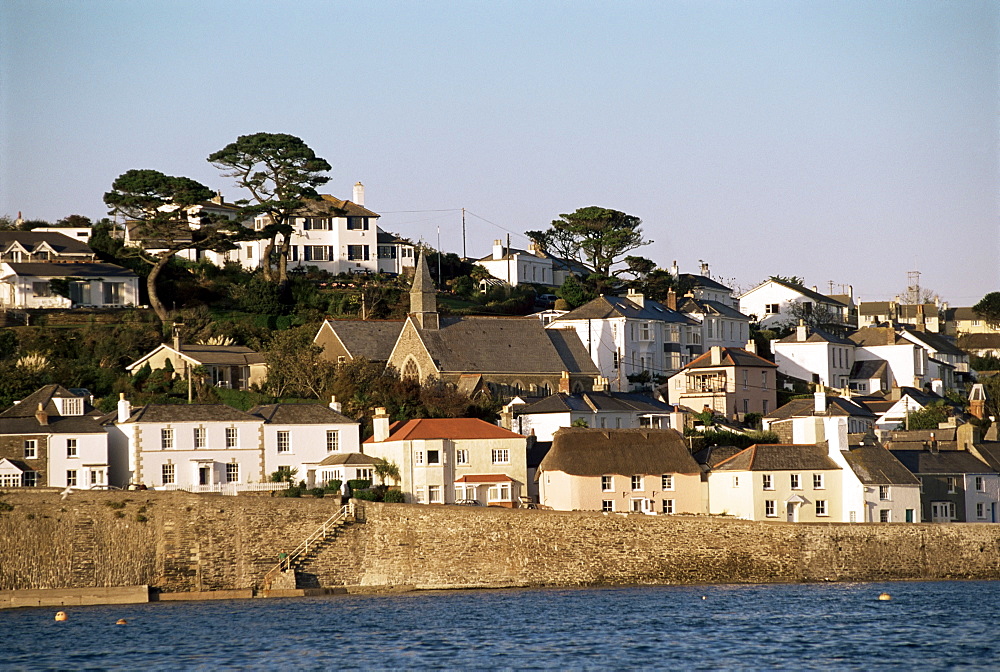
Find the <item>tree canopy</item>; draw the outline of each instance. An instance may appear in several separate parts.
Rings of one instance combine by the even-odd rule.
[[[266,215],[271,221],[259,233],[259,238],[269,240],[263,255],[263,272],[267,280],[276,281],[282,286],[288,285],[287,266],[290,247],[291,221],[295,213],[312,200],[319,198],[316,188],[328,182],[330,178],[324,173],[332,168],[326,160],[316,156],[315,152],[300,138],[286,134],[258,133],[242,136],[222,149],[211,154],[207,160],[224,172],[225,176],[235,178],[236,184],[250,193],[251,198],[235,202],[241,207],[241,220]],[[271,267],[271,254],[278,247],[277,270],[276,276]]]
[[[590,279],[596,290],[602,292],[611,285],[613,279],[626,272],[634,276],[652,271],[655,265],[650,261],[641,257],[627,256],[628,252],[653,242],[643,238],[640,218],[615,210],[590,205],[568,214],[561,214],[559,219],[553,220],[549,229],[542,231],[529,231],[525,234],[549,253],[578,261],[594,272]],[[623,261],[627,266],[615,269]]]
[[[1000,326],[1000,292],[990,292],[983,297],[973,308],[974,312],[985,320],[990,326]]]
[[[226,219],[202,214],[191,216],[190,208],[211,198],[214,194],[208,187],[190,178],[169,176],[155,170],[133,169],[122,174],[112,183],[112,190],[104,194],[104,201],[111,209],[110,214],[121,214],[133,228],[135,238],[141,245],[127,249],[152,267],[147,277],[147,288],[151,305],[161,321],[167,321],[168,315],[156,289],[156,279],[169,260],[179,252],[186,249],[209,249],[221,251],[233,248],[234,235],[240,227]]]

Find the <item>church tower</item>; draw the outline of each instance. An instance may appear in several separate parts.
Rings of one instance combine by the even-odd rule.
[[[421,253],[414,276],[410,292],[410,312],[416,322],[422,329],[437,330],[440,326],[436,303],[436,292],[428,267],[425,253]]]

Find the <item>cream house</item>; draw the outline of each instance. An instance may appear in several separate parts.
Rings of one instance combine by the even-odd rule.
[[[571,427],[558,430],[554,435],[552,447],[539,466],[537,475],[540,504],[559,510],[574,510],[655,514],[703,513],[702,499],[701,470],[690,454],[683,436],[675,430],[627,429],[607,430]]]
[[[776,365],[743,348],[724,348],[714,345],[708,352],[698,357],[669,379],[667,385],[668,403],[679,404],[700,412],[705,406],[729,418],[741,419],[748,413],[757,413],[765,415],[774,410],[776,402]]]
[[[205,370],[208,381],[214,386],[242,390],[260,387],[266,382],[268,366],[263,355],[245,346],[229,345],[181,344],[179,330],[176,325],[171,344],[162,344],[125,368],[131,375],[148,364],[153,370],[170,366],[177,376],[185,380],[194,375],[194,369],[201,367]]]
[[[448,504],[464,501],[513,508],[527,495],[527,437],[473,418],[418,419],[390,424],[384,408],[377,408],[374,420],[374,435],[363,442],[363,452],[396,464],[400,474],[400,488],[409,503]]]

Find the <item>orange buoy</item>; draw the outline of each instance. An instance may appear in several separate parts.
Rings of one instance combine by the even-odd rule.
[[[890,594],[885,592],[883,592],[878,596],[878,600],[881,601],[890,601],[892,598]]]
[[[66,612],[62,611],[58,611],[55,615],[54,620],[57,621],[66,621],[68,617],[67,616]]]
[[[116,625],[127,625],[127,623],[126,619],[122,618],[116,621]]]

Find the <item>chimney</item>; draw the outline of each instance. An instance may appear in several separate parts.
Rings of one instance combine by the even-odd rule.
[[[607,392],[609,388],[609,379],[601,376],[596,376],[592,388],[594,392]]]
[[[374,432],[373,437],[374,442],[382,442],[386,441],[389,435],[389,417],[384,407],[376,407],[373,422],[373,428]]]
[[[675,311],[677,310],[677,297],[675,292],[673,288],[668,289],[666,301],[667,303],[667,307]]]
[[[679,275],[679,268],[676,260],[674,260],[671,267],[670,267],[669,271],[672,277],[676,279]]]
[[[39,424],[43,426],[48,426],[48,414],[44,409],[41,403],[38,403],[37,409],[35,413],[35,417]]]
[[[710,277],[709,267],[709,263],[699,260],[700,264],[700,274],[705,277]]]
[[[814,285],[811,288],[813,292],[818,292],[818,287]]]
[[[938,444],[935,432],[930,432],[930,440],[928,448],[930,452],[935,454],[939,452]]]
[[[826,413],[827,407],[827,402],[825,389],[822,385],[818,385],[814,395],[814,414],[822,414]]]
[[[499,426],[510,431],[513,431],[513,404],[508,404],[502,407],[499,419]]]
[[[541,251],[541,249],[538,244],[534,241],[530,241],[528,245],[528,252],[536,256],[538,256]]]
[[[972,449],[973,445],[981,442],[981,437],[980,428],[970,423],[965,423],[957,428],[956,433],[958,446],[960,450],[969,451]]]
[[[916,307],[916,331],[921,332],[925,331],[925,326],[926,322],[925,318],[924,305],[920,302]]]
[[[354,185],[353,190],[353,202],[360,206],[364,206],[364,185],[359,181]]]
[[[117,404],[117,423],[123,423],[127,421],[131,415],[132,409],[130,402],[125,399],[124,393],[120,393],[119,400]]]
[[[854,298],[853,285],[848,285],[848,296],[851,300],[852,299]]]
[[[342,412],[342,403],[337,401],[336,396],[331,395],[330,400],[329,407],[333,410],[338,413]]]
[[[722,346],[711,346],[710,352],[711,360],[711,365],[718,366],[722,364]]]
[[[570,375],[568,371],[562,371],[561,377],[559,383],[558,389],[558,393],[563,394],[571,394],[570,385]]]
[[[969,396],[969,410],[970,414],[979,419],[985,418],[985,403],[986,399],[985,390],[982,383],[975,383],[972,387]]]
[[[642,293],[638,292],[633,289],[629,289],[626,295],[626,299],[636,304],[642,308],[644,305],[644,296]]]
[[[181,322],[175,322],[172,327],[172,345],[174,349],[179,352],[181,349],[181,331],[185,325]]]
[[[499,260],[503,258],[504,252],[503,241],[499,239],[493,240],[493,245],[492,256],[494,260]]]
[[[221,190],[217,190],[216,195],[211,198],[211,202],[220,205],[224,204],[224,198],[222,194]]]
[[[801,342],[805,342],[808,338],[808,327],[805,325],[804,320],[800,320],[799,324],[796,328],[796,341]]]
[[[757,354],[757,350],[756,341],[752,338],[747,341],[744,349],[749,352],[753,354]]]

